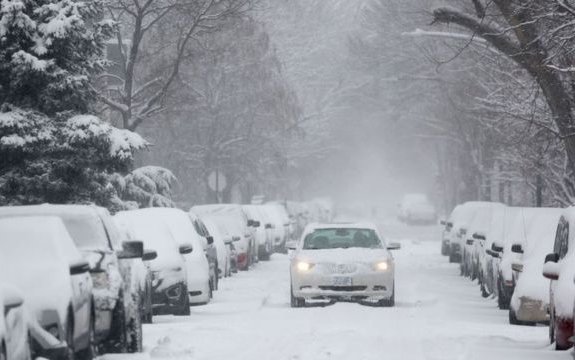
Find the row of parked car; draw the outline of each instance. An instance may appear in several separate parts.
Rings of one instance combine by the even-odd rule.
[[[510,324],[525,325],[545,324],[549,326],[549,338],[557,350],[566,350],[573,346],[574,328],[575,284],[575,209],[512,207],[493,202],[467,202],[455,207],[448,219],[441,222],[444,227],[442,238],[441,253],[449,257],[450,262],[459,263],[461,275],[477,281],[484,297],[494,296],[497,300],[498,307],[508,311]]]
[[[260,260],[268,260],[273,252],[285,252],[285,243],[296,236],[310,216],[297,202],[256,205],[223,204],[194,206],[188,211],[172,208],[150,208],[119,212],[112,216],[106,209],[90,205],[41,205],[0,207],[0,307],[0,360],[25,360],[40,356],[49,359],[92,359],[101,353],[132,353],[142,351],[142,323],[152,323],[154,315],[190,315],[190,305],[206,304],[211,300],[221,278],[228,277],[239,270],[247,270]]]

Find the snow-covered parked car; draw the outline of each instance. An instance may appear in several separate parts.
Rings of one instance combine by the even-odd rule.
[[[218,216],[229,233],[233,235],[234,244],[237,254],[237,268],[240,270],[248,270],[257,257],[257,247],[255,241],[254,228],[250,226],[249,220],[241,205],[233,204],[214,204],[210,205],[203,205],[191,207],[191,211],[201,216],[208,215]]]
[[[214,242],[214,237],[209,232],[202,220],[198,215],[190,211],[188,215],[192,223],[196,233],[201,241],[209,267],[209,273],[210,283],[212,290],[217,290],[219,281],[218,266],[218,250]]]
[[[269,260],[270,257],[274,250],[273,236],[271,227],[265,225],[271,224],[269,217],[270,216],[262,205],[244,205],[243,207],[249,218],[252,226],[255,230],[254,236],[255,236],[258,247],[258,260]]]
[[[269,218],[269,221],[271,221],[272,227],[272,232],[274,239],[274,252],[286,253],[286,242],[290,239],[291,223],[288,213],[283,206],[277,203],[269,203],[263,206],[265,211]]]
[[[436,223],[437,219],[437,213],[435,208],[428,199],[427,195],[420,193],[405,194],[400,202],[398,219],[408,224],[421,224],[423,225]]]
[[[469,277],[474,281],[479,275],[479,252],[482,251],[487,234],[490,230],[493,216],[496,216],[495,212],[499,212],[504,205],[500,203],[486,202],[479,206],[478,206],[472,219],[468,224],[466,232],[465,241],[463,245],[463,253],[461,267],[462,274]]]
[[[557,226],[562,210],[557,208],[536,208],[528,210],[531,214],[529,222],[525,223],[525,238],[520,242],[513,241],[511,250],[519,255],[512,264],[512,268],[515,273],[515,286],[509,307],[509,320],[511,324],[522,325],[526,324],[547,323],[549,319],[548,311],[549,303],[549,281],[542,276],[542,271],[546,255],[553,250]]]
[[[574,321],[573,314],[575,299],[575,231],[571,231],[575,228],[575,206],[564,210],[559,220],[556,230],[552,253],[548,254],[545,258],[545,263],[543,267],[543,274],[547,279],[551,280],[551,284],[549,294],[549,309],[550,317],[549,334],[551,343],[555,343],[556,350],[564,350],[573,346]]]
[[[128,228],[133,235],[142,240],[146,249],[150,249],[156,252],[157,257],[148,262],[152,273],[152,303],[154,315],[163,315],[167,314],[180,315],[190,315],[190,304],[187,283],[187,270],[184,255],[192,252],[193,248],[191,244],[178,245],[169,227],[163,222],[154,219],[150,222],[150,216],[145,216],[142,210],[123,211],[114,215],[114,220]]]
[[[395,269],[394,260],[390,250],[399,248],[399,244],[386,244],[374,224],[312,224],[307,227],[294,250],[290,266],[291,290],[291,307],[304,307],[307,301],[322,300],[331,301],[344,300],[370,303],[380,306],[394,306],[395,298]]]
[[[122,272],[127,274],[123,278],[128,282],[131,289],[130,294],[135,297],[132,301],[139,306],[128,308],[127,311],[136,312],[127,316],[132,321],[138,321],[138,316],[141,323],[152,323],[153,314],[152,299],[153,294],[152,289],[152,273],[148,262],[158,257],[156,251],[148,249],[144,249],[142,258],[138,258],[120,261],[120,268]],[[132,233],[132,229],[117,221],[113,221],[117,226],[123,243],[136,240],[136,235]],[[142,336],[131,340],[130,342],[135,348],[133,352],[139,352],[142,348]]]
[[[145,208],[147,209],[134,210],[139,216],[151,223],[161,223],[166,225],[171,233],[177,245],[182,246],[187,246],[191,245],[192,251],[184,254],[187,286],[190,304],[204,304],[210,301],[215,284],[212,283],[213,279],[210,275],[210,266],[207,259],[205,244],[202,237],[195,230],[191,220],[189,214],[179,209],[171,208]]]
[[[0,277],[0,282],[15,287],[21,291],[33,316],[43,329],[58,339],[68,344],[68,358],[72,358],[76,355],[89,360],[96,354],[94,335],[95,324],[92,280],[89,274],[89,264],[84,258],[72,240],[61,219],[54,217],[13,217],[0,219],[0,249],[2,265]],[[27,335],[19,340],[24,341],[28,339]]]
[[[218,218],[210,216],[203,216],[202,221],[210,235],[213,238],[214,244],[217,250],[217,254],[218,262],[217,260],[218,272],[221,277],[228,277],[231,275],[232,267],[232,253],[231,246],[232,240],[231,236],[227,236],[218,223]]]
[[[24,300],[23,295],[12,286],[7,286],[0,283],[0,358],[4,360],[31,360],[31,346],[28,333],[27,316],[24,309]]]
[[[449,245],[450,243],[449,258],[449,262],[462,262],[464,244],[467,237],[467,229],[478,209],[486,206],[490,206],[490,202],[477,202],[467,202],[461,205],[460,209],[452,220],[453,226],[449,234]]]
[[[77,247],[90,263],[90,272],[93,282],[93,291],[95,318],[95,337],[100,352],[119,353],[124,353],[136,348],[130,341],[141,337],[142,330],[141,325],[137,320],[128,317],[135,312],[125,310],[132,307],[138,307],[138,303],[133,301],[140,295],[131,293],[130,283],[127,278],[129,274],[120,267],[120,261],[143,257],[143,245],[141,241],[133,241],[122,243],[120,233],[106,209],[90,205],[58,205],[44,204],[40,205],[5,207],[0,208],[0,218],[18,216],[56,216],[62,219],[67,230]],[[123,268],[130,270],[129,266]]]

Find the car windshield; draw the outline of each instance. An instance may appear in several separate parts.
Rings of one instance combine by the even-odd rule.
[[[79,249],[108,249],[109,247],[107,237],[102,222],[98,217],[94,216],[63,215],[61,216],[68,231]]]
[[[334,229],[318,229],[306,236],[304,240],[303,249],[310,250],[332,249],[341,248],[367,248],[378,249],[383,247],[382,244],[375,231],[371,229],[345,228],[336,228]]]

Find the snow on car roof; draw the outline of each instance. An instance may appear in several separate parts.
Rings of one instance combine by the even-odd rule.
[[[378,230],[377,226],[373,223],[369,222],[337,222],[335,223],[313,223],[308,225],[305,232],[312,231],[319,229],[336,229],[340,228],[347,229],[369,229],[377,231]]]

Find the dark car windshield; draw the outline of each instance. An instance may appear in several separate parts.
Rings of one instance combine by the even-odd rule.
[[[304,240],[303,249],[310,250],[319,249],[354,248],[371,248],[376,249],[383,248],[382,244],[375,231],[371,229],[345,228],[337,228],[335,229],[318,229],[307,235]]]

